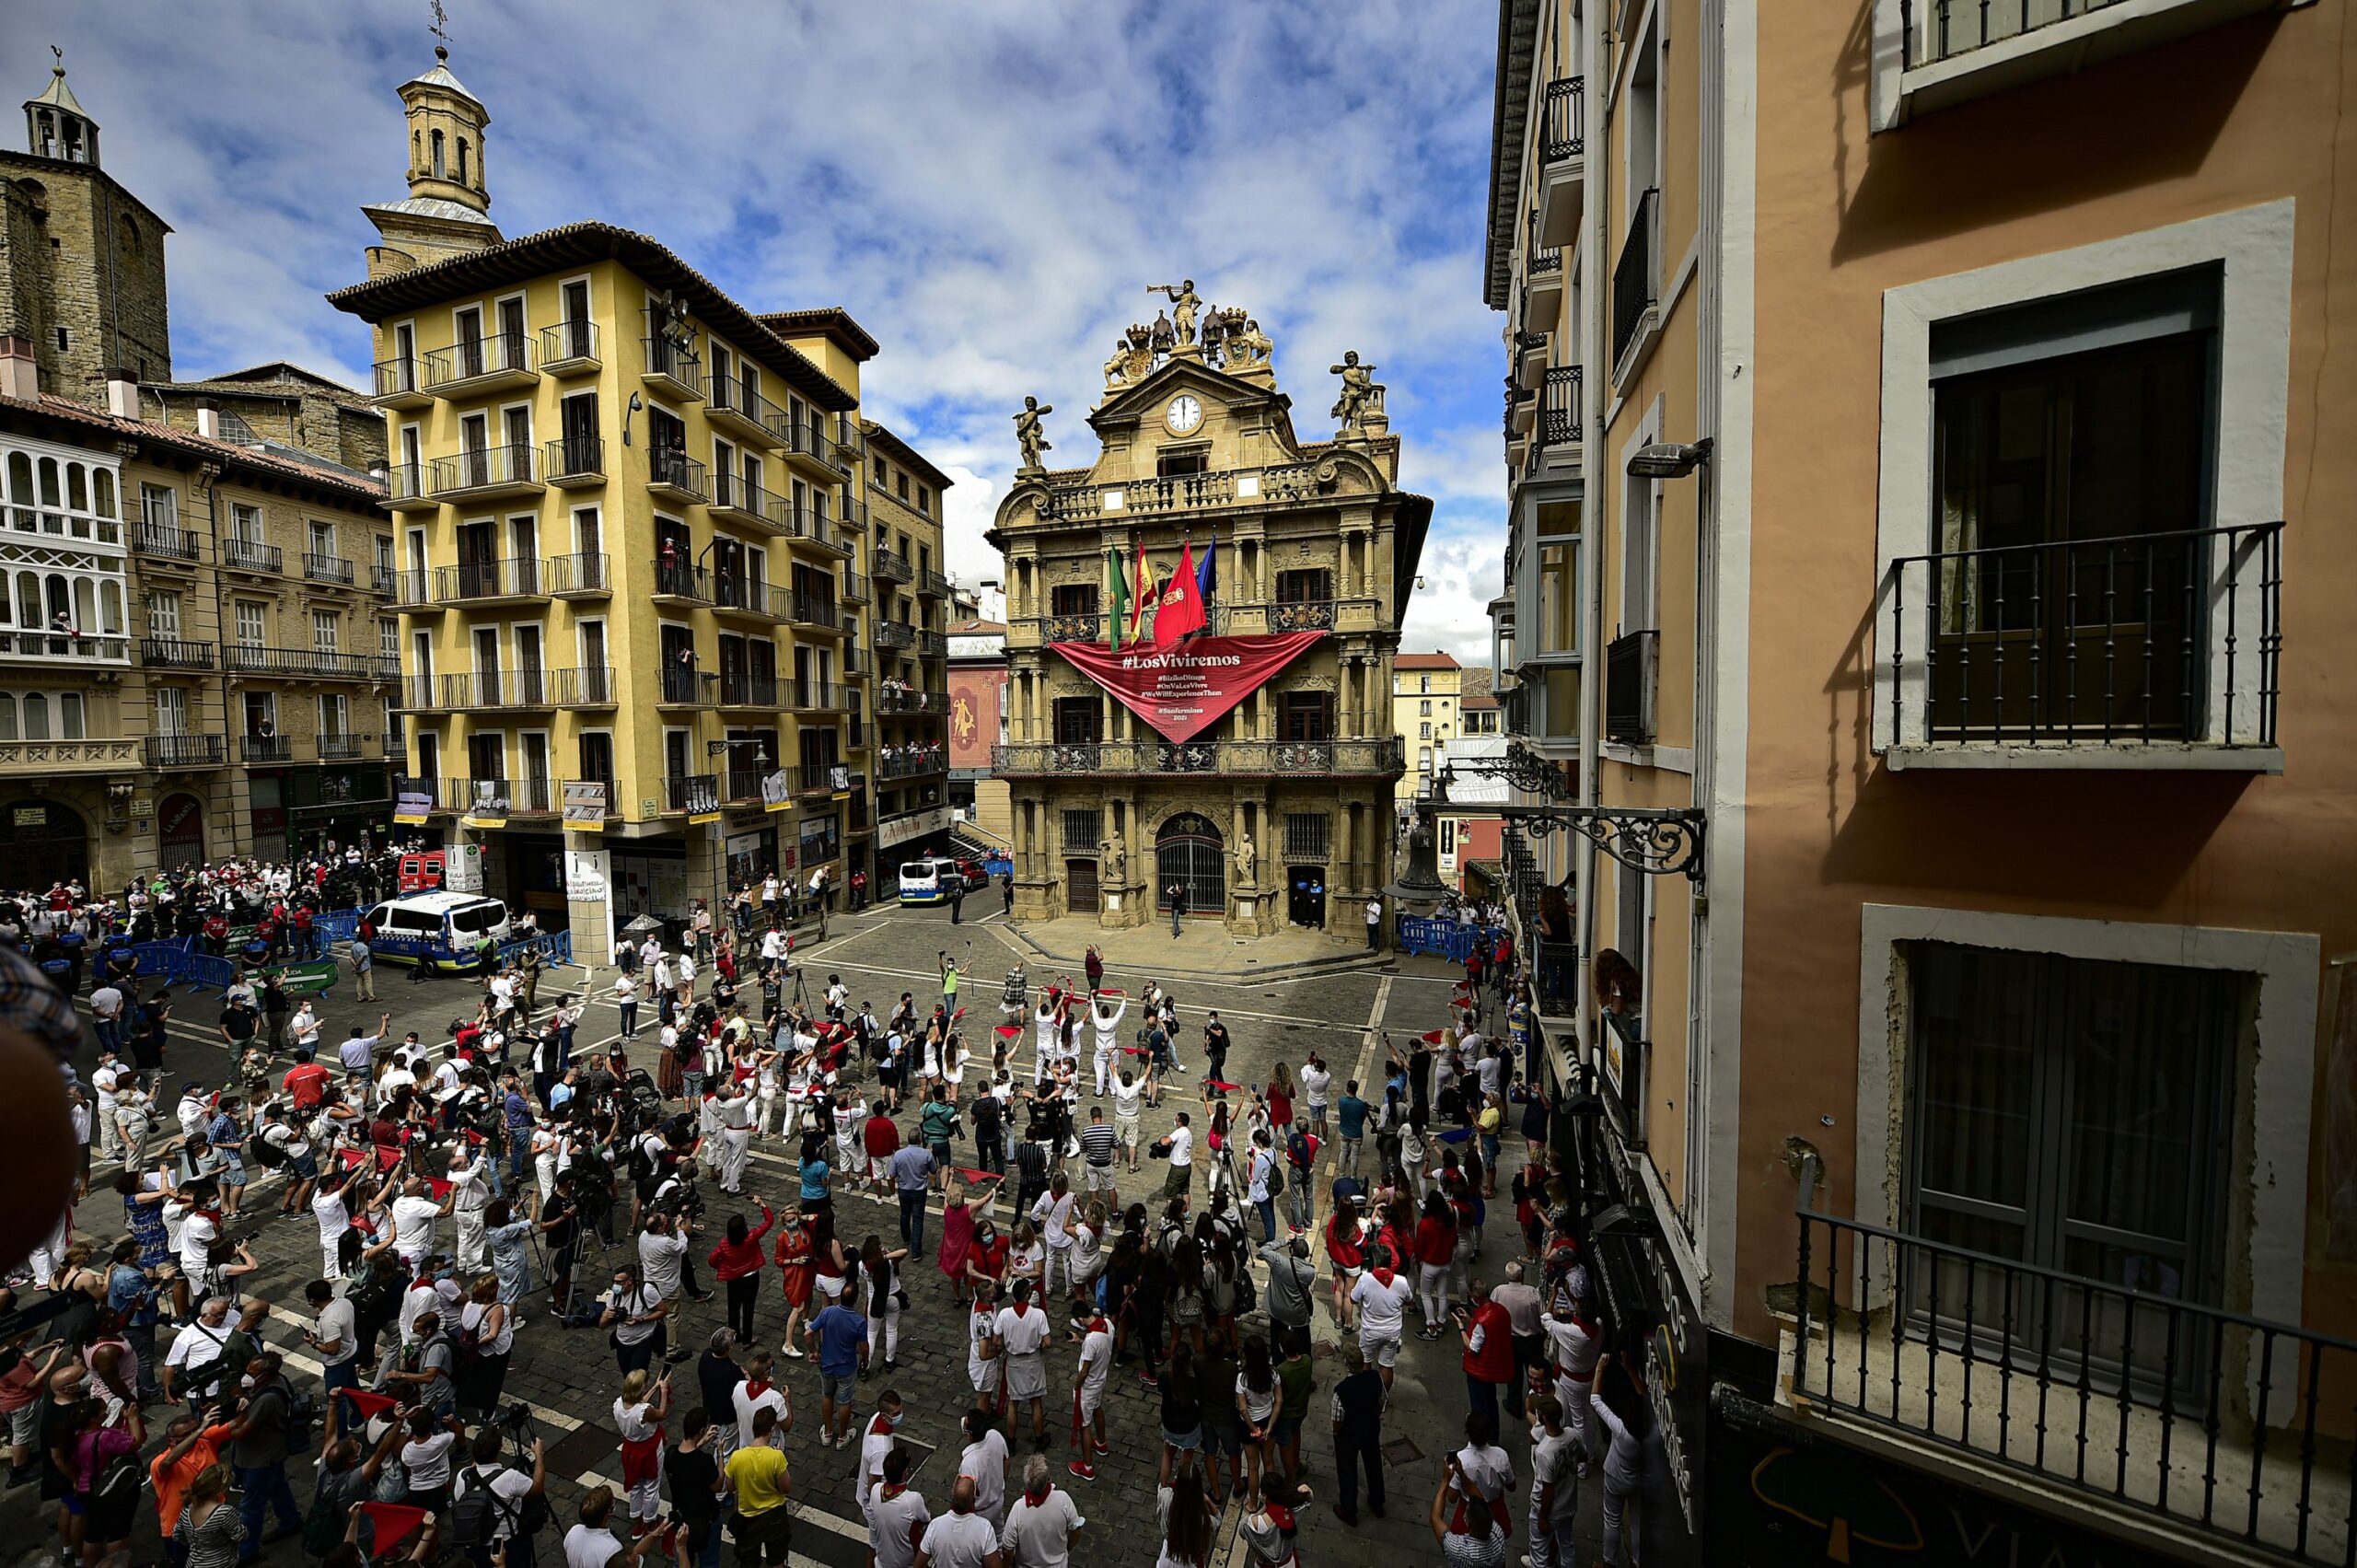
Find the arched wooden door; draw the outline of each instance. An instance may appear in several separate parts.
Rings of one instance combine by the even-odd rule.
[[[89,858],[87,826],[80,814],[70,807],[52,800],[20,799],[11,803],[0,816],[0,856],[6,856],[6,885],[41,893],[54,883],[79,879],[87,887]]]
[[[1157,873],[1155,895],[1156,908],[1167,911],[1170,906],[1170,889],[1175,882],[1184,889],[1186,912],[1191,915],[1223,916],[1225,912],[1225,854],[1224,838],[1215,823],[1198,813],[1179,813],[1166,820],[1156,836]]]
[[[204,829],[203,804],[192,795],[180,793],[166,796],[160,806],[157,820],[160,864],[165,870],[203,865],[204,859]]]

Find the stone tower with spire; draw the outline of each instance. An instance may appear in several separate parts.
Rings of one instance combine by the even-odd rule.
[[[24,152],[0,149],[0,358],[20,366],[29,353],[41,389],[104,407],[109,369],[135,380],[171,380],[165,249],[169,225],[103,170],[98,123],[71,90],[61,57],[44,91],[25,103],[27,139]]]
[[[380,243],[368,248],[368,276],[372,279],[500,244],[504,238],[487,214],[490,204],[485,170],[485,133],[490,120],[486,108],[449,70],[447,48],[436,47],[435,66],[399,87],[405,111],[408,197],[398,202],[364,205],[364,211],[379,232]]]

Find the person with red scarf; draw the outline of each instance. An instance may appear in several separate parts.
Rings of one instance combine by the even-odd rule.
[[[1427,1194],[1422,1217],[1416,1224],[1412,1252],[1418,1266],[1417,1293],[1424,1321],[1418,1337],[1427,1340],[1438,1338],[1448,1318],[1448,1280],[1456,1251],[1457,1230],[1454,1212],[1446,1197],[1436,1189]]]
[[[1079,1479],[1093,1481],[1097,1479],[1090,1450],[1098,1458],[1111,1452],[1105,1430],[1103,1405],[1113,1356],[1113,1339],[1109,1322],[1099,1310],[1093,1313],[1082,1331],[1074,1397],[1072,1443],[1076,1454],[1068,1466],[1069,1472]]]
[[[1256,1568],[1299,1568],[1300,1560],[1294,1544],[1298,1529],[1295,1509],[1311,1500],[1308,1491],[1287,1480],[1280,1471],[1272,1469],[1261,1476],[1257,1506],[1244,1516],[1237,1534],[1248,1551],[1247,1561]]]
[[[612,1408],[620,1436],[622,1474],[634,1540],[658,1527],[664,1444],[664,1422],[670,1406],[670,1373],[650,1382],[648,1371],[643,1367],[628,1373]]]
[[[1337,1324],[1342,1332],[1353,1332],[1354,1326],[1350,1307],[1351,1292],[1364,1271],[1365,1256],[1356,1195],[1339,1194],[1324,1230],[1324,1243],[1332,1271],[1332,1304]]]
[[[814,1247],[812,1232],[804,1225],[799,1207],[789,1203],[779,1225],[773,1257],[782,1272],[782,1292],[789,1311],[782,1353],[795,1359],[803,1359],[807,1353],[796,1342],[796,1330],[801,1326],[812,1294],[814,1279]]]
[[[1493,1423],[1499,1420],[1500,1388],[1517,1375],[1510,1314],[1492,1298],[1490,1287],[1477,1283],[1473,1288],[1473,1309],[1469,1314],[1461,1307],[1456,1314],[1464,1348],[1460,1365],[1466,1376],[1469,1409],[1486,1411]]]

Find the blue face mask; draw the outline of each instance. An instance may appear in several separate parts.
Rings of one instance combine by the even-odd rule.
[[[900,1426],[905,1412],[896,1412],[887,1416],[888,1423],[894,1428]]]

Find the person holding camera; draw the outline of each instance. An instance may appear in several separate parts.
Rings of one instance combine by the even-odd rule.
[[[611,1330],[610,1339],[620,1368],[624,1374],[646,1369],[661,1343],[660,1335],[672,1308],[663,1295],[644,1283],[639,1265],[626,1264],[617,1269],[599,1318],[599,1327]]]
[[[470,1446],[473,1463],[457,1472],[452,1490],[454,1536],[473,1568],[528,1568],[532,1559],[529,1499],[544,1497],[546,1473],[544,1443],[536,1436],[531,1441],[532,1467],[528,1474],[502,1461],[503,1434],[498,1425],[486,1425],[476,1434]],[[482,1506],[469,1504],[468,1496],[478,1490],[485,1494]],[[545,1520],[545,1506],[537,1512]]]

